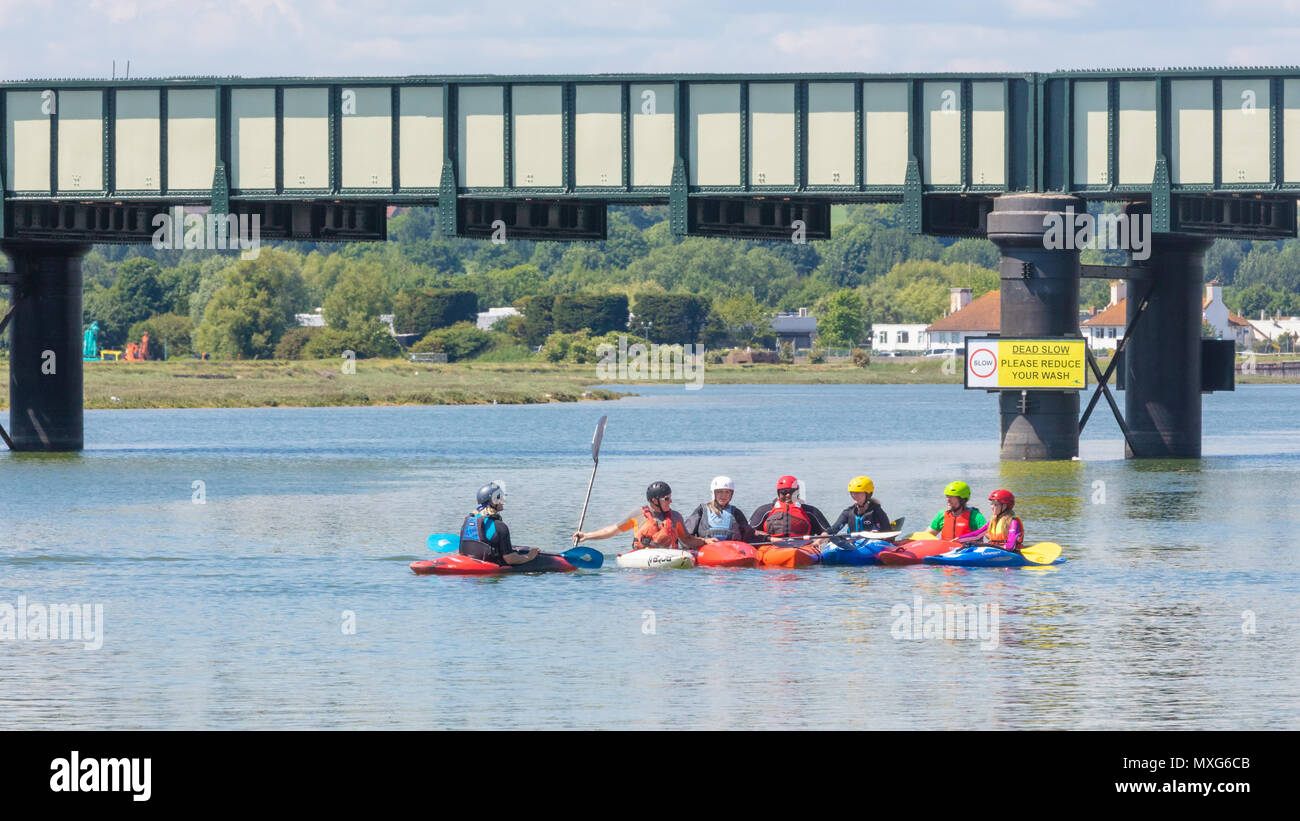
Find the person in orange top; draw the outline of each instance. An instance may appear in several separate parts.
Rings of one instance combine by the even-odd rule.
[[[648,505],[633,513],[616,523],[595,531],[587,532],[577,531],[573,535],[577,542],[610,538],[620,532],[634,531],[633,545],[635,549],[648,548],[695,549],[705,544],[707,540],[688,534],[685,529],[683,518],[678,512],[671,510],[671,489],[665,482],[656,481],[647,488],[646,495]]]
[[[958,537],[959,542],[985,543],[1012,552],[1018,552],[1024,545],[1024,527],[1022,522],[1013,512],[1016,497],[1009,491],[1001,488],[992,492],[988,498],[992,506],[993,517],[984,527]]]

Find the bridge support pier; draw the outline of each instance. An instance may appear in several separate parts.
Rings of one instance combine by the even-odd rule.
[[[81,259],[90,245],[9,241],[0,246],[11,261],[17,282],[13,289],[14,305],[12,324],[10,374],[10,433],[15,451],[77,451],[83,448],[82,282]]]
[[[1203,255],[1213,240],[1158,234],[1153,236],[1151,257],[1146,264],[1152,276],[1146,310],[1131,332],[1124,354],[1125,382],[1125,415],[1132,445],[1126,444],[1125,458],[1200,458],[1202,437],[1201,374],[1201,332],[1203,312]],[[1131,324],[1148,282],[1131,287],[1127,304],[1127,317]]]
[[[1079,336],[1079,251],[1070,243],[1049,242],[1048,227],[1052,214],[1058,215],[1065,234],[1073,234],[1074,228],[1064,212],[1068,206],[1076,214],[1087,213],[1086,202],[1070,195],[1046,193],[1002,195],[994,199],[993,210],[987,217],[987,236],[1000,248],[1001,309],[1000,334],[1005,337],[1046,337]],[[1013,461],[1068,460],[1078,455],[1079,394],[1074,391],[1002,391],[999,395],[1001,430],[1001,460]]]

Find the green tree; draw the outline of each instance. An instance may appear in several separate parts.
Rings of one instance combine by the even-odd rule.
[[[523,315],[523,338],[528,345],[534,347],[541,346],[554,331],[554,322],[552,310],[555,296],[537,295],[524,298],[518,301],[515,306]]]
[[[689,294],[660,294],[643,293],[637,297],[635,305],[636,316],[629,328],[640,334],[644,325],[649,331],[646,335],[652,342],[664,344],[693,344],[697,342],[708,316],[711,306],[706,298]]]
[[[763,306],[750,294],[743,293],[720,300],[714,303],[714,311],[731,339],[743,346],[752,346],[756,337],[761,335],[770,328],[771,311]]]
[[[835,347],[853,347],[865,336],[864,307],[860,294],[853,290],[846,289],[837,292],[829,297],[824,303],[825,309],[821,314],[818,324],[818,334],[823,344]]]
[[[270,358],[284,330],[292,324],[294,314],[307,306],[307,292],[300,273],[300,256],[264,247],[256,260],[243,260],[226,271],[224,284],[214,293],[205,310],[203,322],[195,331],[195,343],[199,350],[230,358]]]
[[[119,348],[128,340],[128,330],[132,325],[167,309],[167,305],[160,277],[161,269],[154,260],[136,257],[117,264],[115,278],[111,287],[105,290],[92,288],[91,296],[83,305],[83,319],[87,322],[99,320],[101,331],[101,343],[108,348]]]
[[[940,260],[946,264],[961,263],[967,263],[979,267],[997,270],[1000,264],[1000,253],[995,244],[985,238],[965,238],[944,249]]]
[[[933,322],[941,318],[949,306],[950,287],[969,287],[976,298],[999,286],[998,272],[963,263],[947,265],[932,260],[911,260],[897,265],[884,276],[867,286],[864,292],[867,317],[873,322],[918,323]]]
[[[551,309],[556,331],[569,333],[585,328],[595,335],[602,335],[611,331],[627,330],[628,321],[628,298],[624,295],[573,294],[557,296]]]
[[[462,322],[451,326],[432,331],[410,348],[414,352],[439,352],[446,353],[449,361],[457,361],[472,357],[488,349],[493,341],[493,336],[490,332],[479,329],[473,322]]]
[[[371,262],[350,262],[339,279],[323,302],[322,311],[328,326],[346,330],[360,328],[387,311],[392,303],[392,294],[388,292],[387,285],[378,264]]]
[[[394,316],[394,328],[398,334],[415,333],[426,335],[429,331],[467,321],[476,322],[479,304],[476,292],[460,289],[442,289],[424,288],[399,292],[393,300]]]
[[[128,338],[133,341],[142,339],[144,333],[148,333],[150,340],[150,358],[157,360],[164,359],[164,354],[169,358],[189,356],[192,351],[192,342],[193,325],[188,314],[172,312],[157,315],[133,324],[128,333]]]

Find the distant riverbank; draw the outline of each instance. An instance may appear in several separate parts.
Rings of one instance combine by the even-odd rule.
[[[244,361],[94,362],[85,364],[85,406],[90,409],[292,407],[410,405],[528,404],[616,399],[637,382],[622,382],[618,392],[602,388],[594,365],[540,362],[431,364],[395,359],[357,360],[354,373],[345,373],[339,360],[305,361]],[[848,363],[806,364],[706,365],[701,384],[961,384],[962,373],[936,359],[875,359],[865,368]],[[1295,378],[1237,374],[1238,383],[1296,383]],[[8,380],[0,380],[0,408],[8,408]]]

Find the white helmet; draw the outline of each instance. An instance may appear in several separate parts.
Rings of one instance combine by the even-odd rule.
[[[711,492],[719,490],[730,490],[734,492],[735,488],[734,483],[730,477],[726,476],[717,476],[712,480],[710,488]]]

